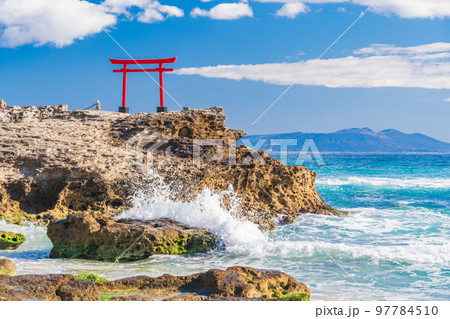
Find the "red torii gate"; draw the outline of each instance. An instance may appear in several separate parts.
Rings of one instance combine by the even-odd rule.
[[[160,99],[160,105],[157,109],[157,112],[167,112],[167,107],[164,106],[164,100],[163,77],[163,72],[172,72],[174,68],[164,68],[162,64],[169,63],[173,63],[177,60],[177,56],[172,58],[158,59],[143,59],[137,60],[113,59],[109,59],[113,65],[122,64],[124,68],[116,70],[113,70],[114,74],[119,72],[123,73],[123,82],[122,105],[119,109],[119,112],[128,113],[130,109],[126,105],[126,97],[127,77],[127,73],[140,72],[159,72]],[[135,69],[130,69],[126,66],[131,65],[137,65],[148,64],[158,64],[158,68],[152,69],[145,69],[141,68]]]

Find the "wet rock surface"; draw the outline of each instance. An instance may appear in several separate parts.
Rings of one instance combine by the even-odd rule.
[[[167,183],[175,183],[180,191],[176,198],[182,201],[190,200],[207,187],[217,192],[226,191],[231,184],[241,200],[238,216],[259,224],[263,229],[273,229],[278,221],[292,221],[302,213],[336,214],[337,212],[324,203],[314,186],[316,174],[301,166],[288,166],[270,157],[264,152],[256,152],[244,146],[235,147],[233,143],[246,134],[242,131],[228,128],[225,124],[226,117],[220,107],[150,114],[145,113],[129,114],[100,111],[66,111],[67,106],[27,107],[22,108],[9,106],[0,111],[0,218],[12,222],[18,223],[28,220],[46,223],[51,220],[63,219],[72,211],[112,213],[119,212],[131,205],[129,199],[135,190],[132,185],[141,185],[150,164]],[[198,140],[215,141],[218,145],[198,145]],[[151,151],[153,163],[148,162]],[[170,149],[170,158],[165,157]]]
[[[47,229],[47,234],[54,245],[50,254],[50,258],[72,258],[113,261],[119,258],[121,262],[144,259],[155,254],[181,254],[204,253],[216,248],[218,244],[217,238],[207,230],[194,228],[168,219],[162,219],[146,222],[134,220],[115,220],[110,217],[97,217],[91,214],[70,214],[66,220],[50,222]]]
[[[12,277],[8,276],[0,276],[0,300],[309,300],[310,292],[306,285],[298,282],[290,276],[278,271],[261,270],[245,267],[235,266],[225,270],[213,269],[206,272],[187,276],[180,276],[164,275],[156,278],[144,276],[135,277],[106,282],[93,282],[86,280],[77,280],[73,275],[29,275]]]

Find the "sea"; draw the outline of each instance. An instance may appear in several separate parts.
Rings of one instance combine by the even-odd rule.
[[[321,154],[322,162],[312,156],[302,164],[317,173],[316,186],[324,201],[333,207],[348,212],[349,217],[340,217],[306,214],[297,219],[293,224],[280,226],[275,231],[261,232],[256,225],[232,216],[235,208],[223,209],[221,203],[225,198],[236,197],[232,189],[217,195],[206,189],[194,200],[184,203],[173,200],[173,189],[157,177],[152,189],[139,190],[133,198],[134,208],[123,212],[123,217],[146,219],[154,219],[163,215],[194,226],[208,228],[220,238],[223,247],[207,254],[185,255],[159,255],[137,262],[119,263],[47,258],[52,247],[45,228],[32,225],[16,226],[0,221],[0,230],[17,231],[26,235],[27,241],[16,251],[0,251],[0,257],[10,258],[16,264],[19,274],[69,273],[73,274],[94,273],[110,280],[138,275],[158,276],[164,274],[183,275],[236,265],[282,271],[307,284],[311,291],[311,300],[450,300],[450,154],[348,154],[332,153]],[[291,155],[285,159],[288,165],[296,162],[297,156]]]

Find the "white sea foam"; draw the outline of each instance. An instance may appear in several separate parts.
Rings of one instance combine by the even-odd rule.
[[[316,183],[320,185],[328,185],[332,186],[334,185],[338,186],[343,185],[362,185],[383,186],[387,186],[405,188],[444,188],[442,189],[450,188],[450,179],[446,178],[403,178],[373,177],[363,176],[365,177],[353,176],[348,177],[336,178],[319,178]]]

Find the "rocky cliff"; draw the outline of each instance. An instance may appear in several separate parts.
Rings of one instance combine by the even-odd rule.
[[[314,187],[316,173],[299,166],[287,166],[262,152],[256,152],[244,146],[235,147],[233,143],[246,134],[242,131],[228,128],[225,124],[226,117],[221,107],[152,114],[125,114],[101,111],[68,111],[66,105],[33,107],[0,107],[0,218],[12,222],[45,220],[65,217],[71,211],[101,212],[111,214],[121,211],[130,205],[129,198],[139,185],[152,182],[144,176],[150,166],[167,182],[177,186],[176,200],[190,200],[207,186],[217,192],[226,190],[231,184],[241,200],[239,207],[239,217],[249,219],[266,229],[272,229],[277,221],[290,222],[303,213],[337,214],[335,210],[325,204]]]

